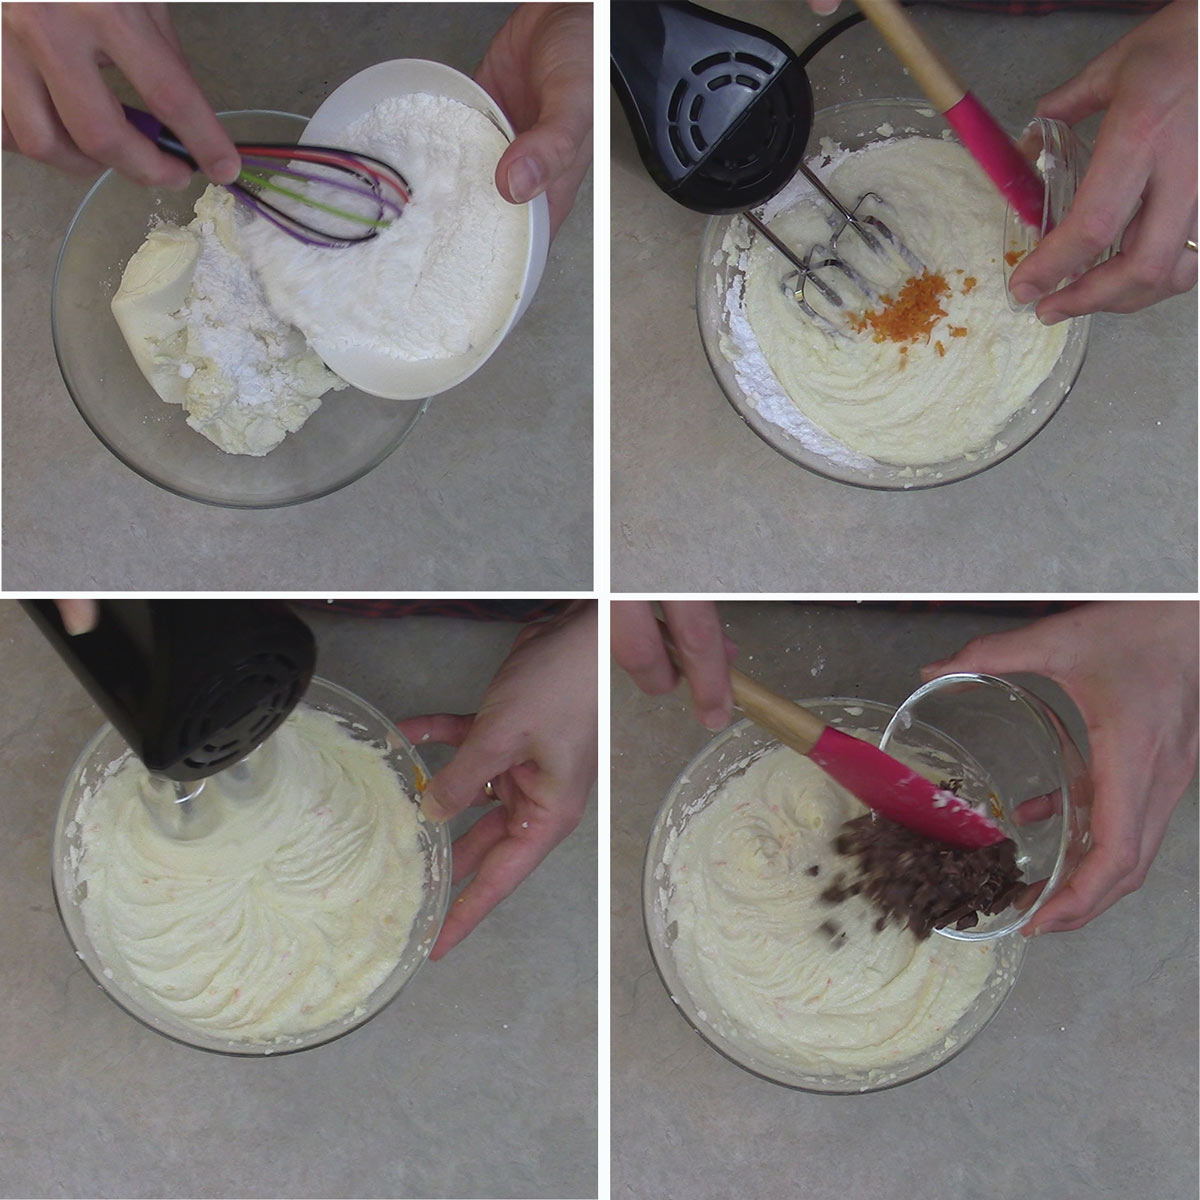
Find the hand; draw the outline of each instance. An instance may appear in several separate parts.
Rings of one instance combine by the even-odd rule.
[[[1036,315],[1046,324],[1094,311],[1133,312],[1194,287],[1197,277],[1197,255],[1184,244],[1197,236],[1197,12],[1195,0],[1177,0],[1132,31],[1089,64],[1080,74],[1043,98],[1037,106],[1037,114],[1073,123],[1106,108],[1092,160],[1068,215],[1014,271],[1011,281],[1012,296],[1022,304],[1042,296]],[[1120,237],[1120,253],[1089,270],[1090,263]],[[1075,280],[1056,292],[1062,279]]]
[[[1162,842],[1171,815],[1197,767],[1197,678],[1198,608],[1194,602],[1093,603],[1040,621],[1018,630],[976,638],[951,658],[923,669],[925,680],[955,671],[1001,674],[1030,671],[1058,682],[1079,708],[1088,730],[1094,798],[1091,819],[1093,844],[1065,883],[1024,931],[1027,935],[1079,929],[1125,895],[1140,887]]]
[[[422,812],[430,819],[445,820],[471,806],[491,803],[484,787],[490,782],[499,802],[454,843],[453,883],[472,877],[451,906],[430,957],[438,960],[471,932],[489,911],[506,898],[580,821],[596,772],[597,730],[597,608],[587,600],[561,617],[525,628],[486,691],[478,712],[472,716],[438,715],[415,717],[398,724],[411,742],[433,741],[459,747],[452,761],[432,777],[422,797]]]
[[[91,599],[55,600],[66,634],[73,636],[89,632],[99,623],[99,612],[97,602]]]
[[[476,74],[476,80],[494,98],[509,119],[518,135],[497,163],[496,186],[505,200],[523,204],[545,191],[550,209],[551,239],[569,212],[592,159],[592,4],[536,4],[526,3],[518,7],[493,39]]]
[[[661,609],[692,694],[693,709],[703,725],[714,732],[726,727],[732,719],[733,703],[728,667],[738,651],[734,643],[723,634],[714,601],[663,601]],[[652,696],[671,692],[680,682],[680,673],[673,665],[650,601],[613,601],[611,605],[611,637],[613,657],[631,676],[639,688]]]
[[[86,175],[109,166],[145,186],[186,187],[194,174],[188,164],[163,152],[130,125],[99,71],[102,66],[116,65],[143,98],[144,106],[174,131],[213,182],[230,183],[240,171],[240,158],[190,73],[164,4],[118,3],[23,3],[3,5],[3,146],[65,170]]]

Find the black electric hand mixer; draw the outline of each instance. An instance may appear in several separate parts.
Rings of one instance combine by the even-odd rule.
[[[831,332],[841,332],[827,314],[812,308],[810,287],[823,298],[822,309],[844,310],[846,282],[869,304],[879,299],[878,289],[838,253],[838,239],[850,228],[872,252],[893,261],[897,255],[915,275],[925,270],[918,257],[898,239],[878,216],[859,212],[867,201],[884,202],[876,193],[865,193],[851,209],[846,207],[802,161],[813,123],[813,98],[802,60],[784,42],[762,29],[685,2],[614,0],[612,8],[611,76],[644,163],[657,185],[670,197],[691,210],[709,214],[741,213],[795,268],[781,284],[809,317]],[[832,207],[830,240],[801,254],[782,242],[751,210],[773,197],[799,171]],[[836,273],[842,277],[835,288],[829,277]]]
[[[314,638],[305,624],[278,602],[203,600],[99,600],[97,623],[90,632],[69,636],[53,600],[22,601],[41,630],[151,774],[142,796],[154,819],[167,835],[184,840],[205,835],[214,827],[219,814],[198,800],[206,780],[221,771],[224,792],[249,799],[261,794],[276,766],[269,737],[298,704],[312,677],[316,655]]]

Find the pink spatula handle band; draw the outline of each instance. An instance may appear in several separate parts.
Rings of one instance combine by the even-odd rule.
[[[945,110],[944,115],[967,149],[979,163],[1025,224],[1040,230],[1043,213],[1044,184],[1032,167],[1020,153],[1013,141],[969,90],[958,103]]]

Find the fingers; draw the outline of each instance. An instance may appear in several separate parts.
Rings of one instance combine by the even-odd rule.
[[[662,604],[663,613],[685,677],[692,693],[693,706],[697,716],[705,727],[713,731],[725,728],[732,719],[733,701],[725,642],[715,604],[704,601],[669,601]]]
[[[457,751],[449,763],[431,778],[421,798],[421,811],[427,820],[446,821],[471,806],[486,802],[485,786],[514,765],[514,752],[508,741],[486,717],[475,717],[467,731],[456,726],[453,733],[460,738]]]
[[[951,673],[970,672],[1001,675],[1011,672],[1030,672],[1050,675],[1053,648],[1040,633],[1042,621],[1021,629],[981,636],[971,640],[956,653],[949,658],[921,667],[921,680],[926,681]]]
[[[474,718],[468,715],[444,714],[433,714],[408,718],[397,722],[397,727],[409,742],[417,746],[426,743],[433,743],[459,746],[468,734]]]
[[[591,157],[592,101],[589,78],[587,88],[582,88],[576,80],[550,89],[545,93],[536,123],[530,129],[519,134],[500,158],[496,172],[496,186],[506,200],[518,204],[527,202],[546,190],[563,175],[574,170],[582,158],[585,163]]]
[[[613,601],[611,605],[611,647],[614,659],[631,677],[640,690],[650,695],[663,695],[674,689],[680,678],[670,660],[651,603],[646,601]]]
[[[183,187],[192,179],[191,166],[163,152],[130,125],[99,72],[99,61],[110,61],[122,70],[153,114],[173,129],[209,176],[219,183],[232,181],[241,165],[235,150],[191,76],[174,37],[164,35],[165,13],[138,4],[94,6],[54,5],[18,5],[5,13],[4,74],[4,111],[14,142],[24,154],[66,169],[80,171],[109,166],[145,185]]]
[[[1124,895],[1141,886],[1151,856],[1143,858],[1143,826],[1146,818],[1145,785],[1139,776],[1145,769],[1146,763],[1131,763],[1123,748],[1114,753],[1107,739],[1099,738],[1093,746],[1092,772],[1097,787],[1092,816],[1093,845],[1067,881],[1045,905],[1024,932],[1029,935],[1080,928]]]
[[[103,166],[89,158],[77,148],[61,122],[41,77],[16,50],[15,45],[6,40],[3,44],[3,106],[5,135],[4,148],[17,151],[40,162],[79,175],[93,175]]]
[[[99,623],[99,609],[95,600],[87,599],[77,599],[73,600],[55,600],[65,630],[69,635],[74,636],[89,632]]]
[[[1070,211],[1059,226],[1051,231],[1013,272],[1009,289],[1017,302],[1026,303],[1053,292],[1063,280],[1071,280],[1083,274],[1109,246],[1115,243],[1135,212],[1154,166],[1152,150],[1134,134],[1131,123],[1112,109],[1103,123],[1092,161],[1074,199]]]
[[[1033,824],[1056,815],[1061,809],[1061,794],[1057,791],[1029,798],[1017,806],[1013,811],[1012,817],[1015,824],[1021,826]]]
[[[473,878],[451,905],[440,933],[431,953],[431,959],[438,960],[462,940],[535,869],[565,833],[549,825],[527,830],[508,828],[508,815],[503,809],[495,809],[479,820],[454,846],[457,876],[459,860],[479,862]]]
[[[241,167],[240,158],[229,135],[224,130],[192,76],[185,60],[154,22],[147,19],[139,30],[137,39],[122,40],[120,44],[109,48],[114,61],[133,85],[152,113],[169,126],[190,152],[201,170],[215,183],[228,184],[237,178]]]
[[[1114,67],[1119,60],[1118,48],[1115,44],[1093,60],[1075,76],[1041,97],[1035,109],[1036,115],[1062,121],[1073,126],[1088,116],[1103,109],[1111,99]]]

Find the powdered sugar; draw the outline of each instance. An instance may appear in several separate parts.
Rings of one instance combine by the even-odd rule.
[[[445,97],[416,93],[387,98],[335,137],[338,145],[385,160],[402,172],[412,187],[412,198],[401,217],[372,240],[334,252],[302,245],[260,221],[247,230],[247,245],[275,310],[327,351],[360,348],[410,362],[461,356],[495,335],[510,317],[522,281],[528,242],[526,213],[500,197],[494,182],[495,167],[508,142],[483,112]]]

